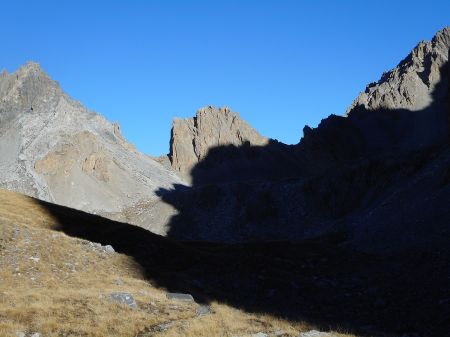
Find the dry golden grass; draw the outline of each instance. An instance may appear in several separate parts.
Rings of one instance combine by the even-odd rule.
[[[233,308],[223,304],[213,303],[211,306],[215,315],[204,316],[194,320],[189,321],[184,324],[180,324],[172,329],[160,334],[167,337],[180,336],[187,336],[192,337],[197,336],[201,337],[212,336],[250,336],[259,332],[272,333],[279,333],[283,332],[283,336],[298,336],[298,331],[308,330],[308,326],[301,324],[295,324],[265,315],[246,314],[240,310]]]
[[[298,332],[310,329],[308,325],[285,321],[266,315],[249,314],[220,303],[212,303],[213,314],[200,317],[196,315],[197,304],[166,300],[164,289],[156,288],[144,279],[140,268],[131,257],[116,253],[109,253],[93,248],[87,241],[71,237],[55,230],[59,222],[37,200],[0,189],[0,336],[15,336],[16,330],[28,333],[39,332],[44,336],[180,336],[246,336],[254,333],[283,331],[285,336],[297,336]],[[125,292],[133,295],[138,305],[137,310],[112,302],[109,295],[114,292]],[[170,323],[166,330],[157,327],[163,323]]]

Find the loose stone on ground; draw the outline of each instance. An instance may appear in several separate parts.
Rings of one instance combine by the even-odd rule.
[[[127,305],[131,308],[133,309],[137,309],[137,305],[132,295],[128,293],[112,293],[111,296],[111,300],[118,303]]]

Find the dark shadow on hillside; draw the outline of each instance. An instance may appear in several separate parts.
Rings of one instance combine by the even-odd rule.
[[[228,146],[215,149],[192,170],[192,187],[176,186],[171,190],[159,190],[160,197],[180,212],[172,219],[168,238],[159,237],[141,228],[43,202],[44,206],[58,219],[60,230],[72,236],[111,245],[119,252],[133,257],[151,282],[172,291],[191,293],[199,302],[220,301],[249,312],[263,313],[312,324],[323,330],[338,329],[364,336],[445,336],[450,328],[450,246],[445,233],[441,234],[445,244],[431,246],[409,247],[389,253],[364,253],[353,248],[346,233],[338,226],[354,208],[364,206],[361,201],[369,186],[389,185],[404,164],[413,167],[400,178],[409,179],[437,154],[448,149],[447,144],[436,147],[434,143],[444,143],[448,134],[447,108],[442,104],[447,84],[444,80],[436,89],[434,103],[422,111],[358,111],[348,118],[330,117],[316,130],[307,130],[305,139],[297,146],[289,147],[275,143],[257,149],[249,145],[238,148]],[[315,238],[293,241],[281,225],[292,222],[292,228],[306,226]],[[369,180],[365,181],[342,180],[342,174],[355,168],[373,171]],[[235,244],[199,241],[205,237],[195,232],[200,227],[216,241],[231,241]],[[436,119],[430,126],[438,125],[438,131],[429,128],[428,120],[431,113]],[[312,227],[324,225],[323,235],[318,236]],[[285,212],[279,201],[287,203],[293,213]],[[440,188],[450,188],[450,178]],[[258,231],[264,232],[264,243],[258,235]],[[281,231],[285,237],[271,236]],[[397,144],[394,149],[389,145],[393,140]],[[227,232],[238,232],[237,237]],[[264,226],[271,228],[265,233]],[[208,228],[208,223],[217,225]],[[375,170],[372,160],[377,162]],[[244,239],[252,242],[240,243]]]

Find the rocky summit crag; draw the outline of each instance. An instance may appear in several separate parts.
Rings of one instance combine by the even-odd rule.
[[[383,74],[381,78],[378,82],[369,84],[364,92],[359,95],[348,110],[348,115],[360,106],[370,110],[385,109],[395,109],[404,108],[413,111],[417,111],[425,108],[431,104],[433,100],[432,93],[436,86],[440,81],[442,76],[441,69],[448,62],[448,47],[450,44],[450,28],[444,28],[435,35],[431,41],[423,41],[418,44],[404,60],[399,63],[397,67]]]
[[[212,148],[223,146],[232,145],[238,147],[246,144],[254,146],[262,146],[267,145],[269,140],[261,135],[227,107],[218,109],[214,107],[210,106],[199,110],[195,117],[187,119],[175,119],[172,127],[169,156],[171,161],[172,167],[188,180],[191,178],[190,173],[194,166],[204,159]]]

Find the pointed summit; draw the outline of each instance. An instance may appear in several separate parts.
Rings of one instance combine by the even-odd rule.
[[[39,63],[34,61],[27,61],[24,65],[19,68],[20,69],[22,69],[28,71],[43,72],[43,71]]]
[[[35,78],[43,78],[50,79],[50,78],[47,74],[42,68],[39,63],[32,61],[28,61],[27,63],[23,65],[15,72],[16,76],[16,79]]]
[[[37,62],[28,62],[10,75],[1,75],[0,96],[3,100],[0,104],[0,110],[4,111],[12,118],[26,111],[31,112],[43,113],[52,111],[54,107],[63,93],[57,82],[53,81],[45,72]]]
[[[450,26],[448,26],[437,32],[435,36],[433,37],[432,42],[433,44],[438,45],[449,46],[450,44]]]

